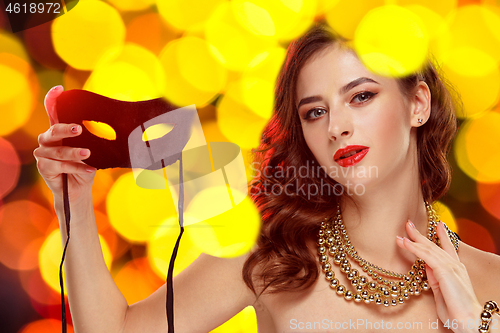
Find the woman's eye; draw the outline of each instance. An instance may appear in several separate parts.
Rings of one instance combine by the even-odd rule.
[[[326,112],[326,110],[317,108],[316,108],[309,110],[306,114],[304,118],[306,120],[313,120],[317,118],[321,117],[322,113],[318,113],[321,112]]]
[[[366,91],[359,93],[353,97],[352,102],[362,103],[367,101],[377,94],[376,93],[368,92],[369,91]]]

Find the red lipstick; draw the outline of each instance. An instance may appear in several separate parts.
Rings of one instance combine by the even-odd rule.
[[[340,149],[335,153],[334,158],[335,162],[342,167],[347,167],[352,166],[356,164],[361,161],[368,152],[369,151],[369,147],[358,145],[350,145]]]

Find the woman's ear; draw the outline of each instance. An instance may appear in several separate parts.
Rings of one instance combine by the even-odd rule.
[[[412,99],[411,100],[411,112],[412,110],[411,119],[411,123],[412,127],[419,127],[426,123],[430,116],[431,106],[431,95],[430,90],[427,84],[423,81],[419,81]]]

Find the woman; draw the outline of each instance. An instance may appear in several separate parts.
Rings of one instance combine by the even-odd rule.
[[[397,80],[376,75],[366,69],[345,41],[319,23],[299,40],[291,44],[276,86],[275,114],[264,131],[261,144],[256,154],[258,172],[249,189],[261,212],[263,227],[257,246],[250,254],[232,259],[221,259],[202,254],[197,260],[174,279],[175,332],[207,332],[221,324],[248,305],[255,307],[260,332],[321,331],[392,329],[415,331],[446,331],[445,324],[455,332],[477,332],[483,305],[488,300],[500,300],[500,285],[491,282],[500,275],[500,257],[473,248],[459,241],[458,254],[442,222],[428,225],[436,219],[424,203],[438,200],[448,188],[450,175],[446,157],[456,125],[450,96],[430,64],[412,77]],[[72,218],[72,239],[69,243],[66,261],[66,280],[74,326],[78,332],[166,332],[165,303],[165,285],[141,302],[129,305],[114,283],[104,263],[99,243],[92,206],[91,188],[95,170],[82,163],[91,153],[84,149],[61,147],[61,139],[81,134],[81,128],[73,124],[57,124],[53,101],[63,89],[55,88],[46,95],[46,107],[51,123],[50,129],[39,137],[40,147],[35,150],[39,171],[54,194],[56,211],[59,218],[63,243],[67,240],[62,209],[61,173],[68,173]],[[404,279],[389,278],[382,272],[408,272],[418,256],[427,266],[415,267],[414,275],[418,275],[418,285],[399,286]],[[381,269],[368,267],[367,272],[345,253],[352,244],[365,265],[372,263]],[[334,228],[349,235],[343,257],[336,241],[345,237],[329,240],[329,236],[336,236]],[[396,284],[399,297],[384,296],[383,279],[395,281],[387,285],[388,291]],[[428,227],[433,227],[441,243],[442,249],[426,238]],[[422,290],[426,280],[433,293]],[[490,330],[500,329],[492,320]],[[330,258],[331,244],[337,247]],[[306,165],[306,175],[298,169]],[[378,282],[370,288],[373,276]]]

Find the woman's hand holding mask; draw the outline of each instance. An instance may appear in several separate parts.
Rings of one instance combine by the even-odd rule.
[[[47,94],[44,102],[46,111],[50,121],[50,128],[38,136],[39,147],[34,150],[34,156],[37,161],[37,166],[40,174],[52,192],[57,201],[62,202],[62,173],[68,174],[68,190],[70,203],[81,199],[83,194],[86,193],[91,196],[92,185],[96,169],[81,162],[90,156],[90,151],[87,149],[74,148],[62,146],[62,139],[77,136],[82,133],[82,129],[80,125],[76,124],[62,124],[58,122],[55,103],[57,98],[64,90],[61,85],[51,89]]]

